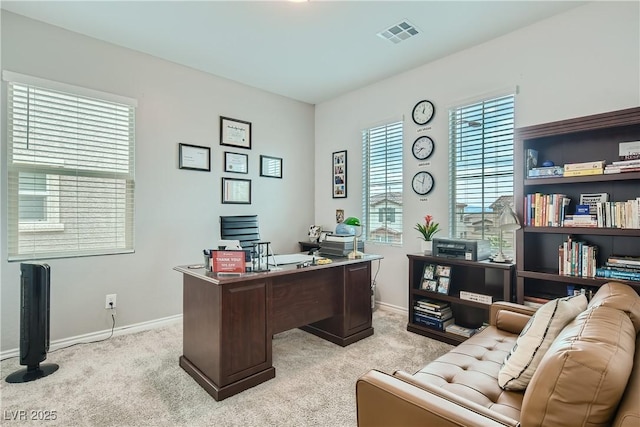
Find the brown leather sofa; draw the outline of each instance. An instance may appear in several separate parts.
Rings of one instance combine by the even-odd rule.
[[[413,374],[397,371],[391,375],[372,369],[358,379],[356,387],[358,426],[525,426],[609,426],[640,427],[640,297],[630,286],[616,282],[610,282],[602,286],[589,303],[588,307],[562,330],[544,356],[525,391],[507,391],[500,388],[497,380],[500,367],[534,310],[526,306],[503,302],[491,304],[490,326]]]

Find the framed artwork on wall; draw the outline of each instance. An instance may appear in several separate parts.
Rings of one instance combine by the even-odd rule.
[[[230,146],[242,148],[251,149],[252,142],[251,141],[251,123],[246,121],[220,116],[220,145]]]
[[[282,178],[282,158],[260,155],[260,176],[276,178]]]
[[[224,171],[227,172],[248,174],[248,155],[239,153],[228,152],[224,152]]]
[[[251,204],[251,180],[247,179],[222,178],[222,204]]]
[[[211,171],[210,158],[210,148],[208,147],[179,143],[179,169],[185,169],[203,171]]]
[[[347,150],[335,152],[332,155],[332,190],[333,198],[347,198]]]

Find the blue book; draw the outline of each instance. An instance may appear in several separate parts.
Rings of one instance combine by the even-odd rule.
[[[640,272],[633,272],[625,271],[611,270],[601,267],[596,269],[596,277],[613,278],[630,280],[635,281],[640,281]]]

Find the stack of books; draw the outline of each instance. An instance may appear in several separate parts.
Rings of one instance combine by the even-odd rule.
[[[629,172],[635,172],[640,171],[640,159],[635,159],[633,160],[627,160],[615,161],[611,164],[605,166],[604,173],[609,174]]]
[[[588,244],[586,242],[573,240],[572,236],[568,236],[567,240],[563,244],[559,246],[558,257],[559,275],[583,277],[594,277],[597,271],[596,266],[597,246]]]
[[[346,256],[353,251],[354,241],[354,236],[350,235],[328,235],[320,244],[320,254],[328,256],[337,256],[342,257]],[[364,242],[358,238],[358,246],[357,250],[364,253]]]
[[[479,330],[475,328],[469,328],[465,327],[455,324],[451,324],[445,328],[445,332],[466,337],[470,337],[475,334]]]
[[[603,161],[597,161],[578,163],[568,163],[564,165],[564,171],[563,176],[566,177],[580,176],[595,175],[603,174],[606,161],[602,160]]]
[[[426,299],[416,300],[414,307],[414,322],[423,326],[442,331],[444,331],[447,326],[454,323],[453,313],[449,303],[442,301],[438,301]]]
[[[557,193],[553,194],[532,193],[525,196],[524,205],[524,221],[526,226],[547,227],[557,227],[561,226],[565,218],[566,210],[569,205],[571,199],[564,194]]]
[[[564,172],[563,167],[559,166],[550,166],[546,167],[534,167],[528,171],[528,178],[539,178],[558,177],[562,177]]]
[[[626,256],[612,255],[608,257],[605,266],[596,269],[596,277],[601,277],[636,281],[640,281],[640,256]]]

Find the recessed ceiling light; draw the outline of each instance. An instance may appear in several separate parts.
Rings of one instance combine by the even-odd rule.
[[[393,43],[396,44],[411,37],[418,35],[420,31],[412,24],[407,20],[403,20],[397,24],[393,25],[377,34],[381,38],[388,40]]]

